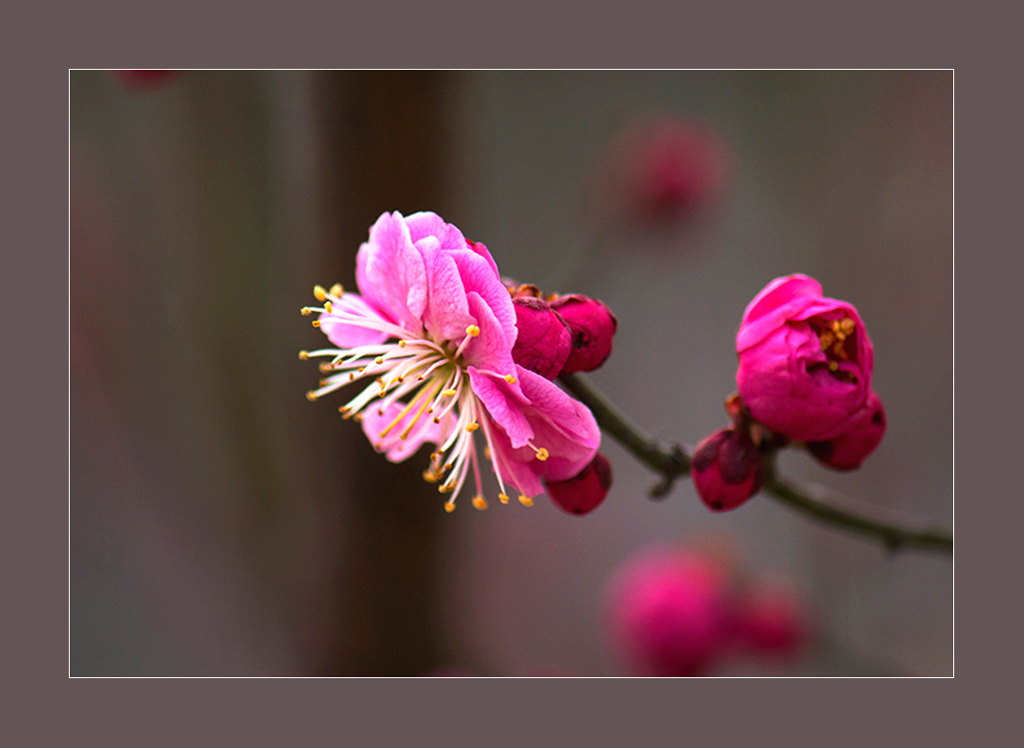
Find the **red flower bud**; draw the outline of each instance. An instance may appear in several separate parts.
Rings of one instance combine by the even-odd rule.
[[[516,316],[517,337],[512,352],[514,362],[550,380],[558,376],[567,360],[572,348],[572,334],[561,316],[553,310],[548,303],[539,298],[524,295],[513,299]]]
[[[611,465],[607,458],[598,451],[590,463],[577,475],[567,480],[546,482],[547,492],[556,506],[569,513],[578,515],[587,514],[603,502],[612,483]]]
[[[737,618],[737,635],[747,648],[762,654],[781,656],[793,656],[811,639],[810,615],[793,588],[778,584],[764,584],[749,592],[739,607]]]
[[[759,490],[763,476],[763,466],[759,452],[746,434],[731,428],[723,428],[707,437],[697,446],[691,463],[692,477],[696,488],[703,502],[713,511],[726,511],[740,506]]]
[[[606,361],[612,350],[613,343],[612,339],[617,329],[617,320],[610,310],[601,302],[579,294],[573,294],[559,297],[551,302],[551,307],[560,314],[567,324],[572,334],[572,350],[561,373],[567,374],[592,371],[598,368]]]
[[[873,452],[883,438],[887,424],[885,411],[881,401],[876,394],[872,391],[865,406],[851,421],[851,429],[829,441],[807,443],[807,447],[811,454],[824,463],[837,470],[852,470],[860,467],[864,459]]]
[[[139,90],[158,88],[179,75],[180,71],[174,70],[118,70],[113,72],[126,87]]]

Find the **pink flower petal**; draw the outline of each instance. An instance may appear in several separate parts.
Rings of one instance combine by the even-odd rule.
[[[338,303],[334,304],[334,313],[320,315],[320,328],[333,344],[344,349],[378,344],[389,338],[388,334],[377,330],[341,321],[337,314],[352,315],[371,319],[376,318],[385,321],[376,310],[369,306],[361,296],[352,292],[344,294]]]
[[[524,407],[530,403],[521,393],[513,390],[513,386],[502,379],[480,372],[472,365],[468,369],[472,391],[483,404],[491,417],[508,436],[513,448],[525,447],[534,434],[529,422],[523,412]]]
[[[412,242],[408,228],[401,213],[383,214],[371,229],[369,241],[362,245],[357,255],[357,282],[361,292],[368,302],[414,334],[419,334],[422,328],[422,317],[427,301],[427,284],[423,258]]]
[[[506,339],[505,345],[511,350],[515,342],[517,333],[515,312],[510,294],[499,276],[485,258],[471,250],[452,251],[451,256],[455,261],[467,293],[473,291],[478,293],[494,315]]]
[[[467,344],[463,354],[465,361],[478,369],[494,372],[501,376],[516,376],[511,347],[508,343],[508,332],[501,326],[492,309],[476,291],[472,291],[467,294],[469,311],[480,330],[479,334]],[[515,393],[520,392],[517,384],[512,386]]]
[[[430,247],[418,246],[423,256],[426,271],[428,290],[428,301],[423,318],[428,332],[441,340],[460,340],[465,336],[467,327],[476,321],[469,311],[465,290],[455,262],[450,253],[439,250],[436,238]],[[428,244],[427,240],[422,240],[421,245]]]
[[[406,439],[402,439],[401,435],[416,416],[419,407],[411,408],[384,436],[380,435],[402,412],[405,407],[401,402],[391,403],[381,416],[376,405],[367,408],[363,415],[361,426],[368,439],[378,451],[384,452],[388,460],[395,463],[403,461],[417,452],[424,442],[436,444],[440,442],[443,434],[452,427],[454,420],[449,413],[440,424],[434,424],[431,417],[423,415],[417,420]]]
[[[440,248],[444,250],[463,249],[468,245],[461,231],[453,225],[445,222],[441,217],[432,212],[417,212],[406,217],[405,222],[409,229],[411,241],[417,245],[424,237],[434,237],[438,239]]]

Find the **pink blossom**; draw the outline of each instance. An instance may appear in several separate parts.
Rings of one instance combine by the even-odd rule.
[[[519,501],[527,505],[543,490],[542,480],[562,480],[576,475],[593,459],[601,434],[590,411],[544,377],[514,362],[512,352],[517,339],[516,310],[493,259],[484,244],[468,242],[457,228],[429,211],[404,217],[399,212],[383,214],[370,230],[369,240],[358,250],[356,276],[360,294],[316,287],[315,294],[324,307],[303,309],[304,314],[319,312],[316,324],[336,347],[301,353],[299,357],[322,356],[330,359],[320,367],[326,375],[319,388],[307,394],[312,400],[354,382],[362,382],[360,392],[339,409],[345,418],[357,417],[370,441],[394,463],[410,457],[425,443],[435,445],[424,478],[451,495],[444,508],[450,512],[471,470],[476,484],[473,506],[485,509],[477,438],[481,436],[498,483],[502,503],[508,502],[508,486],[519,492]]]
[[[734,602],[731,579],[728,568],[711,555],[655,546],[630,559],[616,572],[608,586],[605,602],[610,639],[620,656],[634,674],[661,676],[693,676],[706,674],[728,649],[732,641]]]
[[[721,140],[709,126],[683,119],[663,117],[635,124],[620,137],[608,162],[605,176],[610,206],[631,220],[652,225],[665,224],[685,216],[712,202],[720,196],[725,186],[730,168],[727,151]]]
[[[601,301],[589,298],[580,294],[571,294],[558,297],[551,301],[551,308],[558,313],[568,326],[572,336],[572,348],[561,371],[564,374],[593,371],[603,365],[612,352],[613,338],[617,330],[617,320],[613,313]]]
[[[837,470],[852,470],[860,467],[862,463],[879,445],[884,435],[887,424],[884,407],[879,397],[873,391],[863,409],[851,420],[849,429],[831,440],[808,443],[807,448],[818,459],[825,464]]]
[[[592,511],[604,501],[612,483],[611,464],[605,456],[598,452],[593,459],[580,473],[566,480],[546,482],[547,492],[556,506],[568,513],[578,515],[586,514]]]
[[[854,419],[864,406],[870,393],[873,364],[873,347],[856,309],[848,303],[823,297],[820,283],[804,275],[791,275],[773,280],[754,299],[745,310],[737,336],[738,367],[737,382],[739,393],[753,417],[769,429],[796,441],[824,441],[832,439],[850,429]]]
[[[759,490],[763,475],[762,461],[757,449],[746,434],[731,428],[724,428],[705,438],[696,448],[692,461],[692,477],[700,498],[712,511],[724,511],[733,509],[744,503]]]

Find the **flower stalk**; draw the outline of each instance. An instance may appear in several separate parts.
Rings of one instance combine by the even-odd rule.
[[[917,549],[951,554],[953,550],[953,534],[946,529],[911,527],[871,516],[869,511],[842,507],[811,494],[823,494],[825,490],[814,487],[800,487],[794,482],[777,475],[773,461],[769,458],[762,490],[788,506],[818,521],[881,541],[889,551],[895,552],[906,549]],[[675,480],[690,473],[691,452],[681,445],[663,445],[646,435],[632,423],[585,378],[579,374],[560,376],[560,381],[578,399],[589,407],[601,429],[613,437],[639,460],[661,476],[661,480],[650,490],[652,498],[664,497],[670,492]]]

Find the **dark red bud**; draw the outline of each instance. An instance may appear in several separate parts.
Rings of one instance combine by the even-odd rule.
[[[137,89],[152,89],[157,88],[172,80],[181,73],[177,70],[118,70],[113,72],[126,87]]]
[[[572,347],[572,336],[568,327],[561,317],[542,299],[527,296],[513,298],[513,303],[516,313],[517,336],[512,352],[514,362],[550,380],[558,376],[569,357]]]
[[[739,638],[749,649],[759,653],[781,656],[794,656],[808,643],[812,635],[810,615],[794,590],[787,586],[764,584],[748,593],[739,607],[737,618],[737,633]]]
[[[730,428],[717,431],[703,440],[696,448],[691,465],[692,477],[696,488],[703,502],[714,511],[724,511],[736,508],[745,502],[759,490],[763,476],[763,467],[761,457],[756,447],[747,435]]]
[[[612,483],[612,474],[610,462],[602,453],[596,453],[592,461],[576,476],[567,480],[546,482],[547,491],[555,505],[570,514],[582,515],[590,512],[603,502]]]
[[[572,350],[561,373],[565,374],[593,371],[601,366],[611,354],[613,343],[612,339],[617,329],[617,320],[610,310],[601,302],[579,294],[565,295],[551,301],[551,307],[560,314],[567,324],[572,334]]]
[[[862,463],[877,447],[883,438],[887,425],[885,410],[880,398],[872,391],[865,406],[852,421],[850,430],[831,440],[819,442],[811,442],[806,445],[812,455],[825,464],[837,470],[852,470],[860,467]]]

